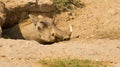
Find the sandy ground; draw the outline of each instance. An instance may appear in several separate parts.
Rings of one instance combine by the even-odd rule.
[[[86,4],[86,7],[85,7],[81,9],[77,9],[70,12],[67,12],[57,15],[55,19],[57,26],[62,29],[68,29],[66,28],[68,24],[72,24],[73,28],[72,39],[69,41],[64,41],[52,44],[47,45],[39,44],[39,43],[35,41],[17,40],[5,39],[1,38],[0,41],[0,67],[42,67],[41,65],[37,63],[40,59],[53,58],[72,58],[87,59],[99,61],[106,61],[112,64],[113,66],[114,67],[120,67],[120,20],[120,0],[80,0]]]
[[[105,61],[114,64],[114,66],[116,67],[115,65],[119,65],[118,67],[120,66],[120,40],[116,40],[102,39],[96,39],[98,40],[92,39],[91,40],[75,39],[70,41],[66,41],[57,43],[51,45],[47,45],[39,44],[38,42],[32,41],[16,40],[17,41],[13,40],[7,39],[9,40],[1,39],[0,40],[0,60],[0,67],[36,67],[37,63],[40,59],[53,58],[72,58],[87,59],[99,61]]]

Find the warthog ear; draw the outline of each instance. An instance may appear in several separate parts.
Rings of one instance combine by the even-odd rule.
[[[43,28],[47,27],[47,23],[45,19],[42,18],[44,17],[40,15],[36,16],[38,15],[29,14],[29,16],[31,20],[35,25],[38,30],[42,30]]]
[[[37,15],[29,14],[29,18],[33,21],[32,22],[36,24],[38,22],[38,18]]]
[[[1,2],[0,1],[0,5],[3,7],[7,6],[4,4],[6,3]]]

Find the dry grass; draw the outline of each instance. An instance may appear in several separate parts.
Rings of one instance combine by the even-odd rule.
[[[62,12],[63,11],[67,11],[77,8],[82,8],[86,5],[79,0],[53,0],[55,6],[57,11]]]
[[[47,60],[41,60],[38,62],[46,67],[106,67],[106,64],[102,63],[104,62],[96,61],[86,60],[72,59],[51,59]]]

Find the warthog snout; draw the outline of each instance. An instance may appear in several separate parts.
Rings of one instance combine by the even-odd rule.
[[[56,41],[69,40],[71,36],[72,32],[72,27],[70,23],[69,28],[70,26],[69,31],[65,32],[67,31],[63,31],[57,28],[56,27],[51,30],[54,32],[56,39]]]

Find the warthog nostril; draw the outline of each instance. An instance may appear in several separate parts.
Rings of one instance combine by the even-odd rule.
[[[70,38],[65,38],[67,39],[63,39],[66,40],[70,40]]]
[[[63,38],[63,40],[70,40],[70,39],[69,35],[68,37]]]

